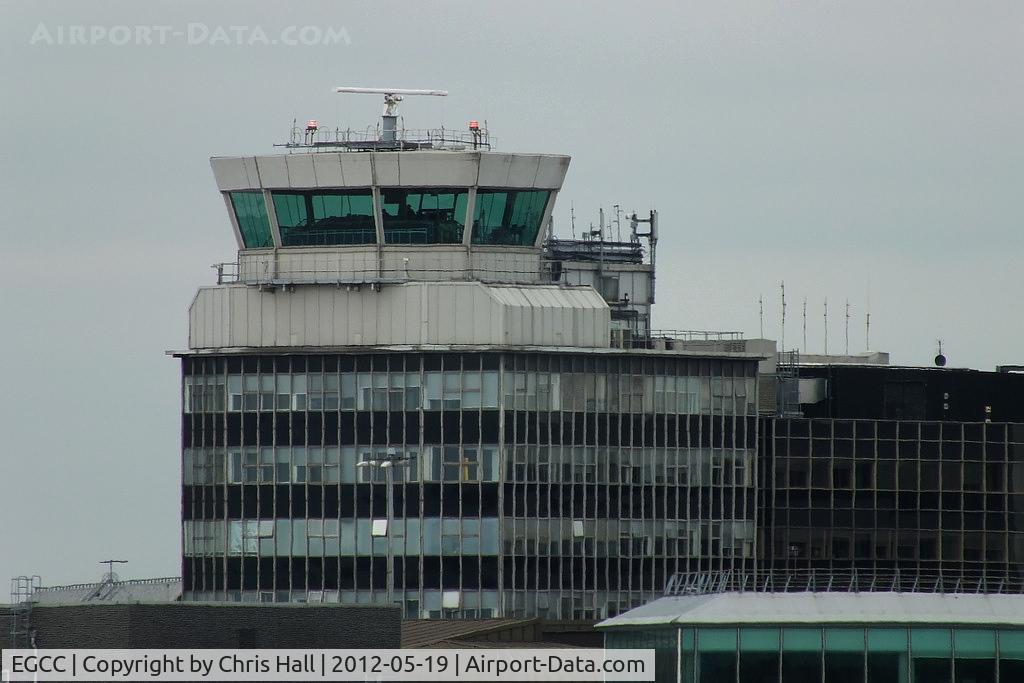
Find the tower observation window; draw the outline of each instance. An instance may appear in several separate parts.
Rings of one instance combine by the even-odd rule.
[[[550,194],[548,190],[479,189],[476,195],[472,243],[477,244],[487,244],[525,246],[532,246],[535,242]]]
[[[274,247],[270,225],[263,195],[261,191],[237,191],[228,193],[230,198],[245,248],[255,248]]]
[[[376,237],[372,194],[370,188],[338,191],[276,191],[272,194],[283,246],[358,245],[376,243]]]
[[[391,244],[457,244],[462,242],[468,203],[468,189],[410,188],[383,188],[381,192],[382,216],[385,242]]]

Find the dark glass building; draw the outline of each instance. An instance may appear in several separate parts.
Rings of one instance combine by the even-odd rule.
[[[873,570],[900,571],[927,581],[941,580],[951,587],[959,581],[985,580],[994,587],[1000,578],[1014,579],[1024,575],[1024,405],[1024,374],[932,368],[822,366],[799,368],[800,382],[825,384],[803,393],[819,400],[800,406],[807,418],[766,418],[761,424],[762,496],[764,507],[761,517],[765,570],[859,570],[868,578]]]

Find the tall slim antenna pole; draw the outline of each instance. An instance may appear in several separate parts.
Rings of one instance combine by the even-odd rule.
[[[850,310],[850,304],[847,298],[845,305],[845,354],[849,356],[849,332]]]
[[[827,296],[824,301],[824,355],[828,356],[828,307]]]
[[[871,305],[870,276],[869,276],[867,296],[867,309],[865,321],[865,350],[870,352],[870,327]]]
[[[764,317],[763,296],[759,296],[759,310],[760,332],[760,338],[763,339],[764,337]]]
[[[781,350],[785,352],[785,320],[786,312],[785,289],[784,281],[780,282],[781,296],[781,329],[780,340]]]
[[[806,335],[807,327],[807,301],[806,296],[803,300],[802,311],[802,328],[803,334],[802,343],[802,350],[805,354],[807,351],[807,339]]]
[[[576,236],[575,229],[575,219],[574,204],[575,203],[571,202],[570,207],[571,227],[571,231],[572,237],[574,240]]]

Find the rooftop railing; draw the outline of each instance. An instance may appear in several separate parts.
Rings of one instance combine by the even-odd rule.
[[[425,149],[459,151],[468,149],[491,150],[494,139],[486,129],[468,130],[451,129],[443,127],[437,128],[415,129],[400,127],[395,130],[395,140],[383,140],[380,126],[363,129],[320,128],[313,130],[297,125],[292,128],[288,142],[275,145],[293,150],[367,151],[377,149]]]
[[[680,573],[672,576],[665,588],[665,595],[674,596],[713,594],[731,592],[872,592],[978,593],[1016,594],[1024,593],[1024,574],[1009,575],[978,572],[961,572],[953,573],[910,571],[895,569],[843,570],[826,569],[807,569],[803,570],[771,570],[759,572],[746,572],[731,570],[716,572]]]
[[[687,341],[713,341],[717,342],[726,341],[743,341],[743,333],[739,331],[683,330],[652,330],[649,335],[653,338],[659,338],[680,340]]]

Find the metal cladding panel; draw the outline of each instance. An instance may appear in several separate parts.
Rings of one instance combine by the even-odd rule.
[[[540,156],[536,155],[513,155],[509,166],[508,187],[530,188],[535,187],[535,183],[540,160]]]
[[[241,190],[259,188],[258,178],[250,175],[242,157],[215,157],[210,159],[211,166],[219,189],[223,191]]]
[[[537,173],[535,180],[535,187],[545,189],[560,189],[562,185],[570,163],[570,157],[566,156],[546,155],[540,157]]]
[[[475,184],[478,170],[479,154],[444,152],[404,152],[397,154],[399,164],[401,183],[409,187],[427,186],[442,187],[468,187]]]
[[[480,158],[478,179],[477,184],[481,187],[507,187],[512,160],[510,155],[497,153],[481,153]]]
[[[280,155],[276,156],[266,156],[256,157],[256,163],[259,170],[260,178],[263,188],[273,188],[277,189],[290,187],[287,163],[285,157]]]
[[[400,152],[392,152],[390,153],[372,153],[374,176],[376,184],[384,186],[397,186],[402,184],[400,172],[399,157],[402,153]]]
[[[341,162],[339,153],[320,153],[311,155],[313,164],[316,181],[318,187],[342,187],[345,185]]]
[[[288,170],[289,186],[293,188],[300,189],[315,188],[317,185],[316,177],[314,172],[313,155],[309,154],[293,154],[285,156]]]
[[[372,167],[372,161],[370,155],[366,154],[355,154],[347,153],[338,155],[342,168],[342,172],[345,187],[371,187],[373,178]]]
[[[384,345],[388,344],[541,345],[608,347],[609,310],[593,290],[575,292],[557,287],[491,287],[478,282],[417,282],[383,287],[380,291],[317,286],[298,287],[293,291],[265,291],[241,285],[202,288],[190,308],[190,348]]]
[[[262,187],[262,181],[256,161],[255,157],[243,157],[242,161],[249,179],[250,184],[252,188],[258,188]]]

